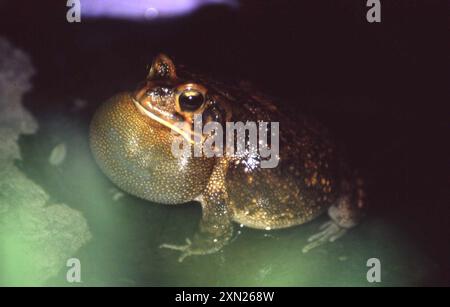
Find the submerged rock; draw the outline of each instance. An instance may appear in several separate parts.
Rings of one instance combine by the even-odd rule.
[[[34,118],[22,105],[23,94],[31,88],[30,78],[34,72],[30,59],[24,52],[14,47],[5,39],[0,37],[0,285],[13,285],[18,284],[39,285],[55,275],[65,266],[67,259],[71,258],[91,237],[86,221],[82,214],[64,204],[55,204],[50,202],[48,194],[38,185],[31,180],[14,165],[14,161],[21,158],[19,146],[17,142],[21,134],[31,134],[37,131],[38,125]]]

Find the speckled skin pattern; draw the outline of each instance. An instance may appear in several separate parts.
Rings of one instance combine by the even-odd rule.
[[[92,120],[91,129],[91,148],[97,158],[98,164],[108,177],[120,188],[133,195],[159,203],[170,204],[178,204],[190,201],[202,193],[212,171],[214,161],[206,158],[200,158],[190,159],[187,167],[180,168],[177,159],[171,154],[171,146],[174,136],[170,133],[170,129],[162,129],[159,124],[137,111],[129,93],[123,93],[115,96],[101,106]]]
[[[361,179],[356,178],[339,156],[326,131],[314,121],[299,115],[294,121],[282,114],[269,98],[244,84],[232,86],[214,81],[204,76],[185,71],[175,71],[175,66],[167,56],[159,55],[154,61],[144,85],[136,91],[118,94],[103,104],[96,113],[91,124],[90,140],[92,151],[100,168],[118,186],[129,193],[151,201],[166,204],[179,204],[194,200],[201,202],[203,212],[198,232],[184,245],[163,244],[162,247],[181,251],[180,262],[187,256],[213,253],[221,249],[232,237],[233,221],[248,227],[268,230],[293,226],[310,221],[328,209],[331,219],[303,250],[307,251],[328,241],[333,241],[358,222],[365,205],[365,196]],[[171,148],[174,136],[170,127],[149,117],[139,106],[143,107],[168,123],[183,121],[192,124],[192,113],[211,114],[215,121],[263,121],[280,123],[280,159],[276,168],[247,168],[243,158],[229,157],[193,157],[182,161],[172,155]],[[202,93],[206,102],[195,111],[183,112],[178,93],[186,88],[186,84]]]

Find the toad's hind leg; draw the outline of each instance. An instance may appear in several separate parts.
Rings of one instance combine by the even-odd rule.
[[[351,228],[357,225],[361,219],[366,207],[366,202],[363,181],[356,175],[354,180],[344,179],[341,185],[341,195],[338,199],[336,204],[331,206],[328,210],[328,215],[330,216],[330,220],[321,226],[319,232],[311,236],[308,240],[309,243],[301,250],[305,253],[312,249],[329,242],[333,242],[341,237]]]

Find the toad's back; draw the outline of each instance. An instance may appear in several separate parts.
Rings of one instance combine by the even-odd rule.
[[[269,229],[282,228],[304,223],[313,219],[319,215],[336,201],[337,173],[338,163],[334,145],[330,140],[327,131],[313,120],[302,117],[295,120],[283,115],[268,97],[258,92],[247,85],[237,87],[211,82],[207,85],[226,96],[231,103],[233,115],[231,121],[279,122],[279,164],[274,168],[252,167],[254,157],[248,156],[235,160],[230,164],[227,175],[227,189],[234,220],[239,223],[252,228]]]

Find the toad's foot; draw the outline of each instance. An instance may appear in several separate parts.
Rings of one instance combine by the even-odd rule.
[[[329,207],[328,214],[332,219],[320,227],[320,232],[312,236],[308,240],[308,244],[303,248],[303,252],[305,253],[328,242],[334,242],[345,234],[347,230],[356,226],[359,222],[365,210],[366,204],[365,194],[362,180],[356,176],[356,181],[346,180],[342,181],[342,194],[335,205]]]
[[[217,252],[221,250],[222,245],[217,244],[216,245],[214,241],[212,244],[202,244],[194,243],[188,238],[186,238],[186,245],[161,244],[159,248],[164,248],[178,251],[182,252],[178,259],[180,263],[187,257],[195,255],[201,255],[212,254]]]
[[[347,228],[343,228],[333,221],[331,220],[322,225],[320,228],[320,232],[317,233],[308,238],[308,243],[302,250],[303,253],[307,253],[311,250],[328,242],[333,242],[340,238],[347,232]]]

